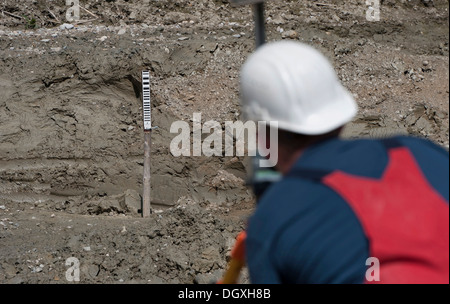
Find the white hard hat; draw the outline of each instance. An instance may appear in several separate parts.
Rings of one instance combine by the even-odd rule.
[[[341,85],[333,68],[327,59],[320,52],[305,44],[291,41],[281,41],[264,45],[251,56],[244,65],[241,72],[241,97],[244,114],[247,119],[257,121],[278,121],[278,128],[295,133],[310,135],[318,135],[327,133],[342,126],[351,120],[357,114],[357,104],[346,89]]]

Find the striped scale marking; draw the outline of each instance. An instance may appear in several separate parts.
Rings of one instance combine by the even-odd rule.
[[[144,130],[150,130],[152,129],[151,124],[151,109],[150,88],[150,72],[148,71],[143,71],[142,74],[142,82],[143,110]]]

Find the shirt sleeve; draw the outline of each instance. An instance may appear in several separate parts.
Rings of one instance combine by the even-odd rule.
[[[251,284],[278,284],[282,283],[279,277],[277,268],[273,261],[270,257],[270,251],[266,244],[255,239],[247,238],[246,244],[247,252],[248,269],[251,276]]]

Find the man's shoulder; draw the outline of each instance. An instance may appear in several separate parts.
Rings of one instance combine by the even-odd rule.
[[[446,150],[442,147],[428,139],[408,136],[398,136],[400,137],[395,138],[405,146],[413,150],[420,150],[433,153],[439,154],[443,156],[444,157],[448,158],[448,151]]]
[[[304,155],[299,159],[292,170],[295,173],[301,171],[305,172],[305,169],[310,172],[315,170],[319,172],[332,172],[336,170],[342,171],[350,174],[372,178],[379,178],[383,173],[385,168],[388,163],[388,157],[387,148],[394,143],[406,147],[411,150],[417,160],[421,163],[425,160],[432,158],[442,160],[448,159],[448,152],[441,147],[426,139],[409,136],[397,136],[392,138],[380,139],[358,139],[352,140],[334,139],[312,147],[305,151]]]
[[[394,142],[401,146],[407,147],[413,149],[421,149],[433,151],[443,154],[448,156],[448,152],[445,149],[429,139],[414,136],[404,135],[399,135],[392,137],[388,138],[368,139],[360,139],[344,141],[341,142],[341,147],[347,150],[350,148],[358,149],[378,146],[384,148]]]

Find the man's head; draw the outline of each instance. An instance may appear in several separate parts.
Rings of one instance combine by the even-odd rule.
[[[351,95],[341,84],[333,68],[325,56],[310,46],[296,42],[287,42],[283,41],[268,44],[258,49],[247,61],[241,70],[241,97],[243,110],[246,119],[266,122],[277,121],[279,130],[279,142],[278,146],[279,168],[284,173],[286,165],[281,164],[285,161],[286,154],[292,155],[320,139],[331,136],[338,135],[340,129],[357,114],[357,106]]]

